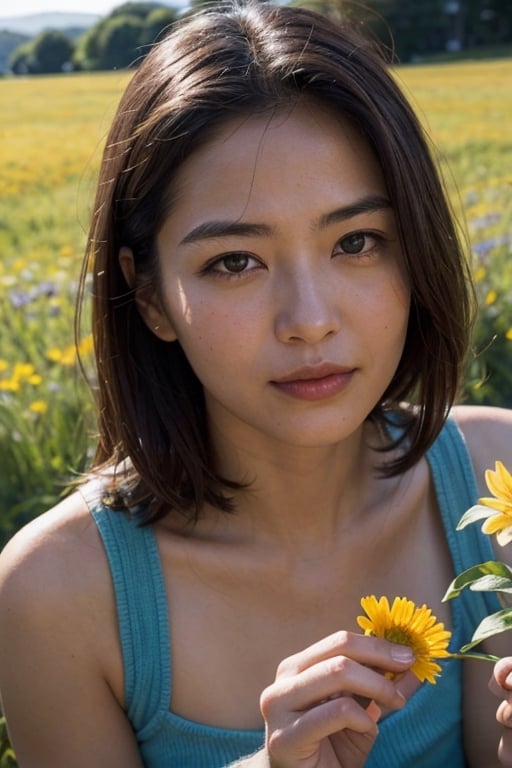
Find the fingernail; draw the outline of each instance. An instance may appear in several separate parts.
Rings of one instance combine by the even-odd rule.
[[[510,673],[505,679],[505,684],[507,688],[512,688],[512,673]]]
[[[412,649],[408,646],[393,644],[391,648],[390,654],[393,660],[402,663],[411,663],[414,659],[414,655]]]

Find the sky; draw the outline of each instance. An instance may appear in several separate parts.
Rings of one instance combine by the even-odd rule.
[[[87,13],[106,15],[115,7],[122,4],[123,0],[4,0],[1,4],[0,16],[4,17],[23,16],[38,13],[61,11]]]

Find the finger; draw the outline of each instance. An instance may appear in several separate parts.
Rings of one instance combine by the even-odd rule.
[[[295,712],[302,712],[317,706],[325,701],[347,696],[360,698],[363,711],[370,701],[374,700],[380,705],[390,709],[399,709],[405,704],[405,698],[398,690],[395,683],[376,671],[344,656],[336,656],[317,663],[292,677],[283,677],[279,679],[262,694],[261,705],[265,719],[271,718],[280,711]]]
[[[492,677],[489,682],[489,688],[493,694],[502,697],[508,693],[512,693],[512,657],[506,657],[499,660],[495,665]]]
[[[498,755],[500,762],[503,766],[512,766],[512,732],[507,732],[501,739],[499,745],[498,751]]]
[[[508,728],[512,728],[512,703],[505,700],[501,702],[497,710],[496,717],[497,721],[503,726]]]
[[[406,646],[391,643],[385,640],[344,631],[339,631],[323,639],[304,650],[285,659],[278,667],[277,676],[294,675],[325,659],[336,656],[346,656],[368,666],[391,671],[402,671],[410,666],[414,660],[414,655],[412,649]]]
[[[362,765],[366,765],[366,760],[372,748],[378,734],[374,732],[359,733],[350,729],[346,729],[337,733],[330,737],[330,742],[340,765],[344,768],[361,768]]]
[[[378,723],[382,715],[382,711],[380,707],[372,700],[366,708],[366,713],[373,719],[375,723]]]
[[[368,752],[378,732],[378,728],[372,717],[350,697],[342,697],[337,699],[333,699],[305,712],[301,713],[286,727],[276,730],[269,735],[268,747],[270,754],[276,757],[283,755],[289,758],[292,754],[298,759],[305,759],[313,754],[318,749],[318,745],[322,740],[347,729],[360,734],[366,734],[369,738]]]

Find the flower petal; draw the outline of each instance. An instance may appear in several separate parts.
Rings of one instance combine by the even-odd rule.
[[[485,477],[487,485],[491,493],[498,498],[508,502],[512,504],[512,476],[501,461],[495,461],[495,471],[488,469],[485,473]]]
[[[484,497],[479,499],[479,504],[504,512],[508,511],[512,518],[512,502],[511,502],[493,497]]]
[[[496,535],[496,540],[500,546],[505,546],[509,544],[512,540],[512,525],[509,526],[500,530]]]
[[[503,529],[510,527],[512,524],[512,518],[505,514],[498,512],[498,513],[486,519],[482,525],[482,531],[487,534],[491,535]]]
[[[418,606],[412,601],[404,597],[395,597],[390,608],[388,599],[384,596],[379,599],[372,595],[361,599],[361,605],[367,615],[357,617],[358,625],[369,635],[385,638],[393,642],[409,645],[414,651],[415,661],[410,670],[422,681],[434,682],[441,670],[441,666],[433,660],[450,656],[447,649],[452,633],[445,629],[443,623],[439,622],[426,605]]]

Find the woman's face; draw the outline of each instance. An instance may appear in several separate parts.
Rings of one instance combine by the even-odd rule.
[[[177,338],[202,385],[212,434],[243,444],[255,440],[310,446],[334,444],[356,431],[381,398],[395,372],[403,350],[409,314],[409,288],[403,271],[394,215],[380,168],[369,146],[351,124],[308,102],[273,116],[250,116],[229,122],[182,165],[173,183],[175,206],[157,237],[161,277],[159,292],[162,310],[156,333],[165,339]]]

